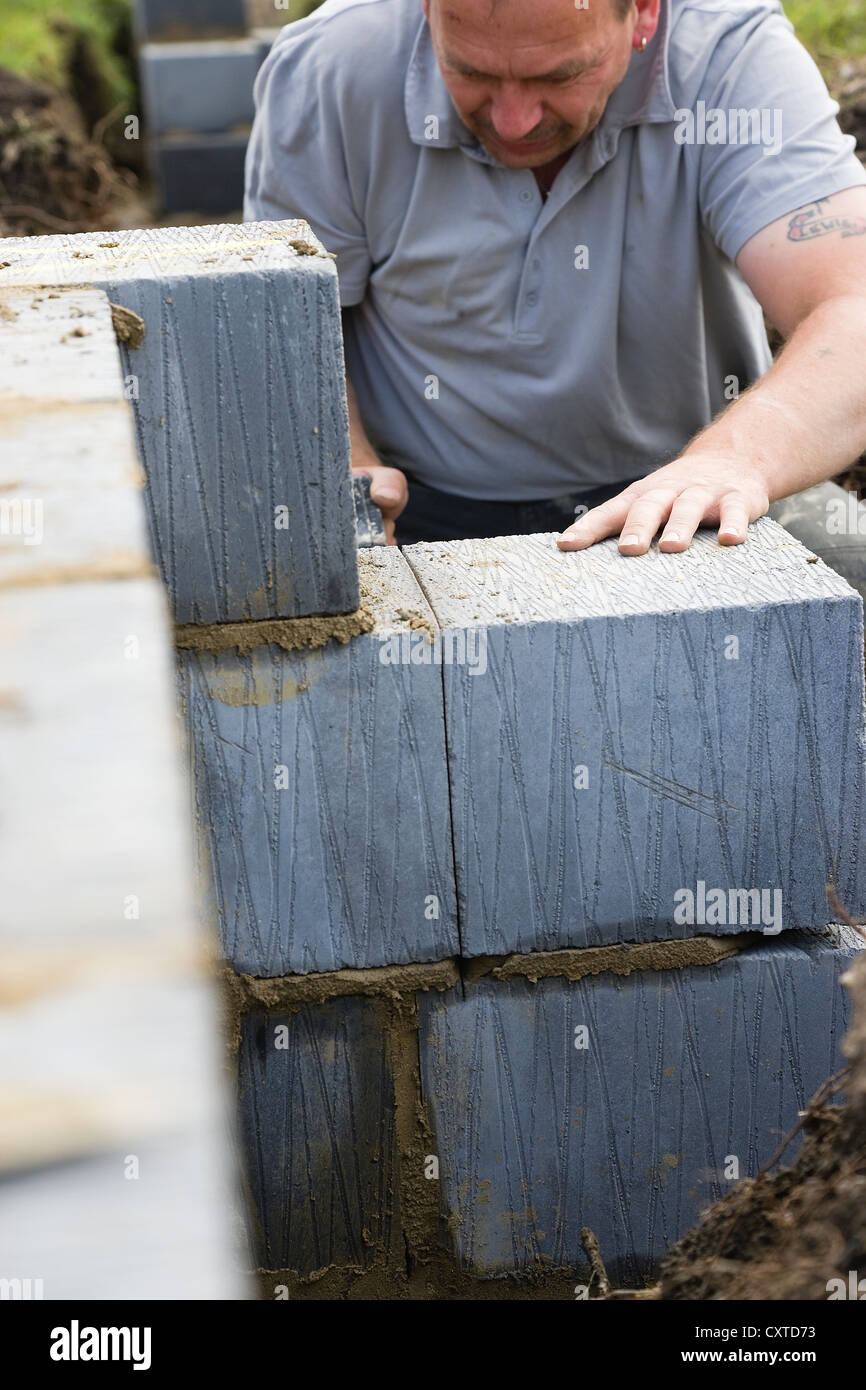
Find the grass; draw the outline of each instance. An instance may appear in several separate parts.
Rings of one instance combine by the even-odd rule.
[[[866,0],[783,0],[785,10],[799,37],[817,59],[826,62],[838,61],[846,56],[857,57],[866,55]]]
[[[84,35],[102,80],[114,102],[119,103],[130,100],[134,88],[127,66],[114,50],[114,38],[127,22],[130,8],[129,0],[0,0],[3,15],[0,24],[0,65],[20,75],[46,81],[66,92],[70,89],[69,57],[70,37],[74,31]]]

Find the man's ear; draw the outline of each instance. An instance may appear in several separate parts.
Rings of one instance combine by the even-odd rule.
[[[660,0],[634,0],[638,13],[638,19],[636,27],[636,32],[639,37],[646,37],[648,43],[654,38],[658,27],[660,15]]]

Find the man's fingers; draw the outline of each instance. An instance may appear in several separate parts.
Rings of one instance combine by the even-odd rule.
[[[710,490],[700,487],[686,488],[674,502],[659,542],[659,549],[670,552],[675,552],[687,549],[702,521],[709,519],[718,509],[718,500]]]
[[[399,470],[382,465],[352,467],[353,474],[368,476],[370,480],[370,497],[382,513],[387,543],[391,545],[396,544],[395,533],[395,521],[406,507],[408,500],[408,485],[404,474]]]
[[[557,544],[562,550],[575,550],[585,548],[619,531],[628,512],[629,500],[623,493],[592,509],[565,530],[559,538]]]
[[[637,555],[646,553],[659,527],[668,516],[676,494],[672,491],[650,491],[638,498],[631,505],[622,527],[619,543],[620,552],[627,555]]]
[[[408,499],[408,487],[405,476],[399,470],[384,466],[375,469],[361,470],[368,472],[371,480],[370,497],[382,511],[394,520],[406,506]]]
[[[701,524],[718,525],[719,544],[741,544],[746,541],[750,522],[761,514],[760,504],[752,508],[742,490],[734,488],[721,492],[704,485],[683,486],[677,487],[653,488],[636,496],[630,488],[590,512],[574,523],[559,537],[558,544],[564,551],[582,549],[619,532],[619,551],[628,556],[646,554],[660,526],[664,528],[659,540],[659,549],[665,552],[678,552],[687,550]]]
[[[384,465],[372,464],[368,466],[361,465],[352,467],[353,475],[370,477],[370,498],[382,513],[387,545],[396,545],[395,522],[408,503],[408,485],[404,474],[399,470]]]
[[[751,517],[749,509],[743,497],[736,493],[728,493],[721,498],[718,538],[720,544],[728,545],[741,544],[745,542]]]

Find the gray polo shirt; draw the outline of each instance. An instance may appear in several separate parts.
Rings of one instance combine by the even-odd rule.
[[[318,12],[282,31],[255,84],[257,113],[247,161],[247,220],[305,217],[338,260],[347,363],[369,436],[382,458],[434,487],[470,497],[531,500],[642,475],[676,456],[689,439],[770,363],[760,308],[733,265],[743,244],[768,223],[818,198],[866,182],[866,175],[835,121],[838,108],[775,0],[662,0],[661,27],[643,55],[636,52],[598,127],[576,147],[545,202],[530,170],[509,170],[484,151],[456,114],[437,64],[419,0],[329,0]]]

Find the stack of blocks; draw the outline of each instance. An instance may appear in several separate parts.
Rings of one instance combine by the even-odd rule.
[[[91,278],[147,327],[123,360],[141,385],[135,406],[154,548],[178,621],[180,695],[191,743],[202,866],[239,1006],[239,1100],[258,1265],[304,1280],[332,1265],[357,1275],[430,1257],[432,1229],[464,1278],[582,1269],[581,1227],[592,1226],[614,1278],[638,1284],[712,1199],[758,1168],[836,1064],[847,1011],[839,979],[857,946],[853,934],[828,924],[827,883],[853,916],[865,911],[863,604],[847,584],[770,520],[756,523],[744,548],[724,548],[704,532],[686,554],[622,558],[613,542],[565,555],[550,536],[357,549],[334,266],[302,223],[119,234],[116,248],[82,236],[0,244],[17,282]],[[437,1214],[421,1240],[415,1217],[425,1201]]]
[[[382,627],[380,683],[399,661],[421,696],[431,671],[441,674],[461,975],[445,993],[437,986],[417,994],[420,1091],[431,1130],[426,1152],[401,1146],[388,1105],[371,1140],[367,1108],[396,1086],[393,1023],[376,998],[301,1006],[286,989],[251,991],[265,1003],[246,1020],[241,1050],[242,1112],[261,1222],[259,1254],[265,1267],[309,1273],[342,1262],[363,1270],[388,1257],[412,1180],[438,1182],[444,1228],[461,1270],[483,1277],[565,1268],[581,1277],[583,1226],[594,1229],[613,1278],[638,1286],[707,1205],[766,1161],[812,1094],[838,1065],[847,1004],[839,980],[859,945],[854,932],[827,927],[827,883],[855,915],[864,909],[862,624],[860,598],[776,525],[764,520],[741,550],[723,549],[705,532],[686,555],[624,559],[611,542],[580,554],[560,554],[552,536],[414,546],[403,552],[435,619],[429,650]],[[393,874],[419,894],[431,884],[429,858],[420,874],[410,838],[381,816],[368,851],[372,873],[344,878],[344,916],[330,916],[327,941],[341,929],[358,944],[358,913],[368,932],[346,963],[367,970],[380,964],[379,897],[364,892],[399,843]],[[300,868],[276,837],[272,818],[246,853],[271,856],[254,968],[246,912],[232,911],[233,948],[251,975],[272,976],[270,930],[293,942],[296,872],[321,884],[320,864],[307,853]],[[291,757],[268,723],[266,742],[288,765],[287,793],[317,826],[352,785],[354,816],[363,818],[369,780],[352,775],[341,725],[336,730],[340,775],[308,794],[292,716]],[[377,771],[384,792],[394,754],[414,745],[420,720],[398,727]],[[430,937],[416,929],[414,960],[432,959]],[[226,836],[239,825],[211,794]],[[310,1165],[305,1154],[327,1145],[330,1162]],[[238,725],[231,742],[263,751]],[[315,686],[304,695],[316,720]]]
[[[279,28],[248,31],[244,0],[135,0],[134,10],[140,77],[151,159],[163,207],[168,212],[195,210],[208,213],[227,213],[241,208],[243,201],[245,153],[254,112],[253,89],[256,75]]]

